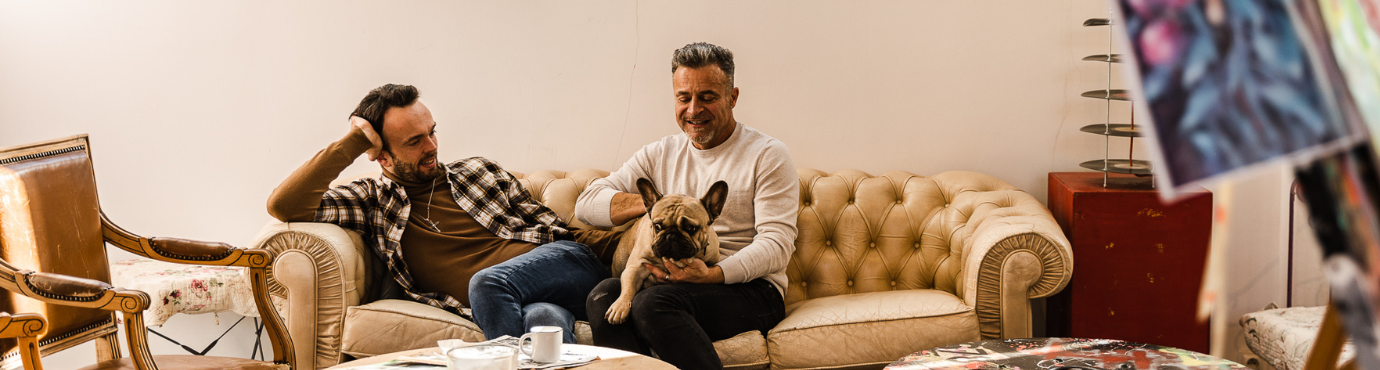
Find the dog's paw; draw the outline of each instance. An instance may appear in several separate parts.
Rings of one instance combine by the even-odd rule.
[[[608,322],[612,324],[622,324],[626,319],[630,311],[631,305],[631,301],[627,301],[620,299],[615,301],[606,313],[605,317]]]

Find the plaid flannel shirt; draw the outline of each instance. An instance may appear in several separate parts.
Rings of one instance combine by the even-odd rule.
[[[384,177],[376,178],[364,178],[331,189],[326,192],[315,215],[315,221],[330,223],[359,232],[365,241],[383,258],[394,278],[409,296],[420,302],[453,311],[469,319],[469,309],[453,297],[443,293],[418,291],[401,253],[401,238],[406,227],[411,206],[402,185]],[[533,200],[527,190],[522,187],[512,175],[493,162],[481,157],[474,157],[446,164],[446,177],[456,202],[479,223],[502,238],[545,244],[561,239],[570,239],[567,225],[550,209]]]

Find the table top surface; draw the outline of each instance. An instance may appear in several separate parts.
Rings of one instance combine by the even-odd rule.
[[[1230,361],[1183,349],[1116,340],[1065,338],[1030,338],[981,341],[944,346],[920,351],[902,358],[888,365],[886,370],[950,369],[1049,369],[1062,367],[1083,370],[1150,370],[1167,368],[1194,370],[1218,369],[1247,370],[1245,366]]]
[[[600,359],[589,364],[573,368],[583,370],[632,370],[636,369],[659,370],[674,370],[676,367],[656,359],[631,352],[610,348],[577,344],[561,344],[565,349],[598,355]],[[399,357],[432,351],[439,351],[439,347],[432,347],[391,353],[352,361],[327,368],[327,370],[340,370],[360,366],[380,364],[390,361]]]

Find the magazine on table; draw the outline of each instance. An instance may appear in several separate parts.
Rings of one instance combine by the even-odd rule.
[[[440,350],[423,352],[399,358],[390,363],[422,364],[432,366],[446,366],[448,361],[443,352],[453,349],[485,344],[498,344],[518,348],[518,339],[507,335],[501,337],[481,342],[467,342],[456,339],[438,341]],[[599,359],[596,355],[576,351],[571,347],[563,347],[560,361],[549,363],[534,363],[529,356],[518,351],[518,369],[534,369],[547,370],[569,368],[584,365]],[[377,368],[381,369],[394,369],[392,368]],[[374,370],[372,367],[367,370]]]

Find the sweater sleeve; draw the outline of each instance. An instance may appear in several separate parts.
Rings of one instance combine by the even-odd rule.
[[[615,227],[611,219],[610,210],[612,200],[617,193],[623,192],[636,193],[636,179],[641,178],[649,178],[654,168],[653,159],[659,156],[663,147],[662,142],[658,141],[645,146],[635,153],[620,169],[604,178],[593,181],[577,198],[574,214],[576,218],[589,225],[599,227]]]
[[[723,271],[726,284],[743,283],[784,271],[795,249],[794,243],[798,232],[796,223],[799,210],[799,179],[793,161],[785,144],[774,139],[766,150],[757,158],[755,178],[756,184],[753,200],[754,226],[756,233],[751,243],[718,264]]]
[[[315,221],[317,211],[322,206],[323,196],[329,189],[331,181],[335,179],[362,154],[371,147],[370,141],[359,128],[353,127],[345,137],[320,151],[311,159],[296,170],[275,189],[268,200],[268,211],[271,216],[283,222],[306,222]]]

